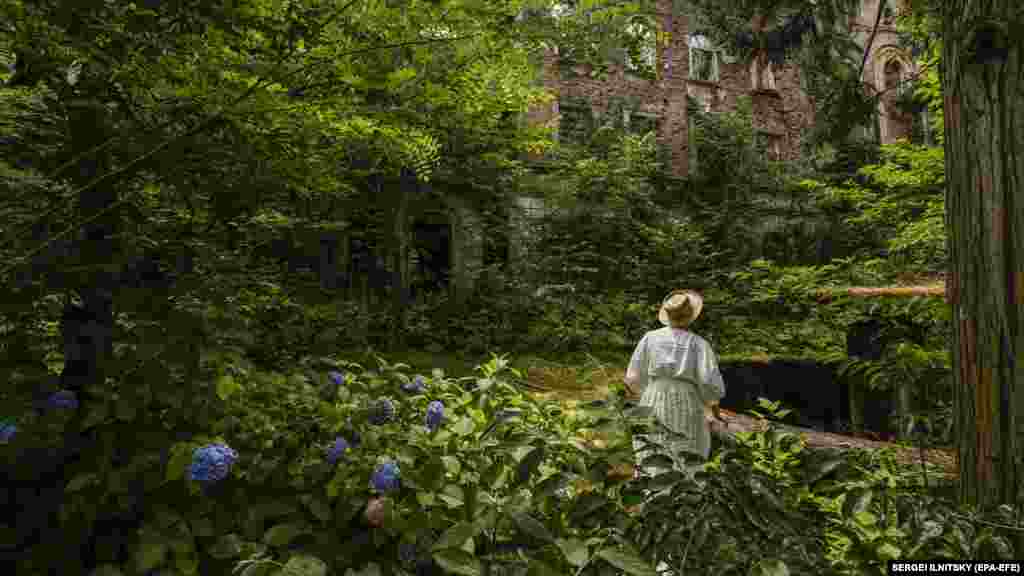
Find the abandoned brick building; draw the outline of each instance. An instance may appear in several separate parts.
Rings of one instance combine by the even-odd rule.
[[[768,60],[740,61],[714,46],[702,35],[691,33],[687,14],[672,10],[673,0],[658,0],[658,13],[654,19],[638,19],[630,31],[642,37],[641,63],[627,57],[613,66],[605,79],[591,77],[588,66],[568,64],[555,48],[544,57],[543,85],[557,97],[547,106],[531,111],[530,121],[556,126],[560,138],[573,138],[608,114],[623,114],[622,122],[630,129],[645,132],[655,128],[660,145],[669,153],[672,174],[686,177],[695,161],[691,125],[687,110],[688,97],[694,99],[708,113],[734,109],[740,96],[751,97],[754,124],[767,155],[774,159],[795,159],[800,153],[801,138],[813,121],[813,105],[803,87],[800,69],[788,63],[776,69]],[[863,80],[881,91],[888,88],[879,104],[876,126],[866,135],[884,144],[910,135],[912,119],[895,104],[916,69],[914,59],[899,45],[893,16],[897,0],[863,0],[859,13],[848,24],[863,47],[872,34],[880,2],[888,2],[864,66]],[[654,75],[639,74],[640,70],[656,70]]]
[[[548,105],[529,111],[527,120],[556,127],[558,138],[574,138],[610,115],[621,115],[619,121],[629,129],[645,133],[654,129],[662,148],[668,152],[671,174],[682,177],[699,170],[688,112],[688,100],[692,99],[707,112],[732,110],[740,97],[750,96],[754,122],[766,154],[778,159],[795,159],[801,152],[801,140],[814,118],[813,104],[803,88],[800,69],[788,64],[777,69],[765,61],[743,62],[712,46],[704,36],[690,33],[688,14],[672,10],[673,0],[658,0],[659,13],[653,18],[640,20],[630,30],[640,36],[638,56],[613,63],[606,79],[592,78],[585,66],[566,66],[564,55],[553,49],[544,59],[541,80],[554,97]],[[481,287],[481,269],[495,262],[485,239],[496,235],[481,213],[449,194],[436,196],[423,192],[423,206],[410,206],[410,253],[417,254],[410,266],[414,293],[447,292],[461,299]],[[879,90],[889,88],[879,105],[876,125],[865,134],[884,144],[909,135],[913,121],[896,104],[896,99],[916,70],[915,62],[899,44],[892,16],[895,0],[864,0],[858,15],[848,24],[864,46],[873,30],[880,1],[891,3],[871,44],[862,79]],[[383,299],[382,287],[393,278],[383,250],[353,229],[336,234],[314,234],[298,264],[311,269],[337,269],[338,277],[320,278],[326,286],[338,285],[351,297],[374,300]],[[530,234],[531,220],[548,212],[542,197],[517,197],[506,211],[510,226],[502,261],[528,258],[516,237]],[[762,238],[777,232],[781,217],[764,217],[756,226]],[[752,257],[761,255],[763,242],[753,246]]]

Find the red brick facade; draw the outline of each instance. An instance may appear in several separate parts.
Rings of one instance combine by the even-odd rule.
[[[614,66],[606,79],[591,78],[588,66],[577,66],[569,73],[559,69],[557,53],[547,54],[544,65],[543,84],[557,97],[543,108],[532,111],[529,116],[532,122],[552,122],[555,126],[560,119],[559,99],[584,99],[597,116],[608,112],[611,101],[629,101],[637,112],[658,118],[658,141],[669,151],[672,175],[682,177],[688,173],[689,145],[687,110],[687,95],[694,97],[708,111],[722,111],[734,109],[740,96],[751,96],[755,128],[766,138],[770,155],[778,159],[793,160],[801,153],[801,139],[812,125],[814,116],[813,104],[801,88],[801,76],[798,67],[788,64],[764,74],[764,62],[757,66],[748,61],[731,61],[719,51],[717,81],[704,81],[690,78],[690,43],[687,15],[669,13],[671,0],[659,0],[659,37],[668,39],[658,45],[658,79],[648,80],[629,73],[620,66]],[[895,29],[885,25],[875,39],[863,80],[878,87],[884,86],[885,78],[880,69],[891,59],[898,59],[904,75],[909,73],[912,64],[903,54],[895,52]],[[909,134],[909,121],[894,110],[890,96],[880,106],[881,142],[888,142]],[[878,0],[865,0],[860,17],[850,23],[855,31],[872,26]]]

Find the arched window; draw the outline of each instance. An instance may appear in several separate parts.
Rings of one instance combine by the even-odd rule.
[[[719,79],[719,64],[720,52],[713,47],[708,39],[702,35],[689,35],[689,79],[717,83]]]
[[[751,88],[754,90],[776,90],[776,84],[774,70],[771,62],[767,59],[761,59],[754,57],[751,62]]]
[[[655,25],[651,22],[642,18],[634,18],[628,23],[626,31],[629,37],[629,45],[626,51],[625,65],[628,71],[651,74],[655,71],[657,58],[657,33]]]
[[[884,64],[884,87],[887,91],[892,90],[898,96],[902,96],[905,88],[905,84],[903,76],[903,67],[901,63],[898,59],[891,59]]]

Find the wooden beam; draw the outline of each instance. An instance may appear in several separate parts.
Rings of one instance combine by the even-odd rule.
[[[932,284],[932,285],[876,287],[854,287],[823,289],[818,291],[819,298],[826,300],[840,296],[863,297],[879,297],[890,296],[903,297],[924,296],[941,297],[945,295],[945,286],[941,284]]]

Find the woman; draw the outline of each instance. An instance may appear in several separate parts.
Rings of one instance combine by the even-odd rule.
[[[625,378],[626,387],[632,394],[640,396],[640,405],[652,408],[656,420],[672,433],[659,429],[648,437],[673,459],[676,470],[691,473],[699,466],[687,466],[680,456],[681,452],[688,452],[707,459],[710,452],[710,421],[706,416],[705,405],[711,406],[715,418],[722,420],[718,410],[718,401],[724,396],[725,387],[713,350],[708,342],[687,329],[702,311],[703,300],[700,295],[690,290],[677,290],[668,295],[663,302],[658,317],[664,328],[647,332],[639,342],[632,356]],[[651,453],[651,449],[644,450],[644,443],[639,438],[633,442],[638,464]],[[659,469],[649,469],[642,471],[648,474],[657,474]]]

